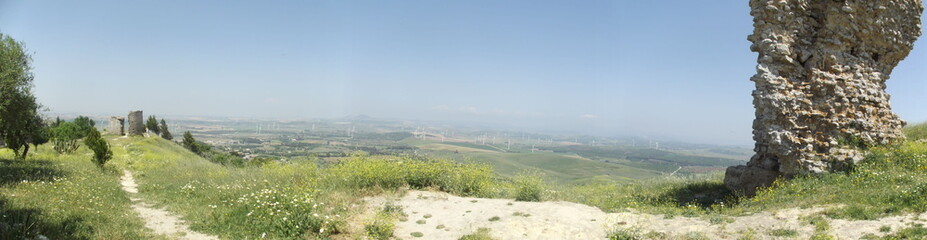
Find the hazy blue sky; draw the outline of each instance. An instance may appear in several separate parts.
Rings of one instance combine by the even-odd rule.
[[[756,53],[749,52],[746,37],[753,29],[747,1],[384,1],[132,1],[0,1],[0,31],[24,42],[33,55],[37,98],[54,112],[124,114],[133,108],[164,116],[193,115],[285,118],[324,118],[358,114],[387,118],[466,121],[509,124],[530,130],[563,131],[602,135],[646,135],[709,143],[750,144],[753,114],[750,77],[754,72]],[[927,121],[927,48],[922,38],[888,81],[894,109],[906,120],[913,122]]]

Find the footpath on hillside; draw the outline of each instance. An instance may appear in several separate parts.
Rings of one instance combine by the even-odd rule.
[[[124,169],[124,174],[120,179],[123,190],[130,194],[130,199],[133,203],[132,207],[145,222],[145,226],[153,230],[157,234],[164,235],[178,239],[195,240],[215,240],[219,238],[214,236],[196,232],[189,229],[189,226],[184,223],[180,218],[161,208],[155,208],[145,202],[141,199],[134,196],[138,193],[137,186],[131,172]]]

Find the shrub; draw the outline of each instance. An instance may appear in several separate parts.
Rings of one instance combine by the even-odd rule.
[[[251,232],[267,232],[270,238],[290,238],[297,237],[307,232],[316,233],[320,236],[327,236],[338,231],[338,223],[332,217],[326,214],[325,203],[317,200],[318,191],[309,189],[299,189],[291,187],[268,187],[242,196],[230,204],[230,216],[235,216],[234,221],[243,221],[237,225],[249,228]]]
[[[82,131],[80,126],[71,122],[63,122],[52,128],[51,128],[50,132],[53,148],[58,154],[71,153],[79,148],[79,139],[85,135],[80,131]]]
[[[462,236],[459,240],[492,240],[492,238],[489,234],[490,229],[486,228],[480,228],[474,233]]]
[[[382,210],[377,215],[371,223],[367,224],[364,228],[367,236],[379,240],[385,240],[391,238],[395,227],[394,223],[394,219],[398,216],[403,214],[401,206],[395,205],[391,202],[387,202]]]
[[[93,152],[93,162],[97,164],[101,169],[104,164],[112,158],[113,154],[108,143],[102,138],[99,132],[95,128],[91,128],[89,135],[85,138],[84,142]]]
[[[643,238],[639,231],[635,229],[625,228],[617,228],[607,233],[607,239],[612,240],[639,240]]]
[[[515,186],[515,201],[541,201],[541,196],[543,180],[540,172],[532,171],[524,171],[514,177],[513,181]]]

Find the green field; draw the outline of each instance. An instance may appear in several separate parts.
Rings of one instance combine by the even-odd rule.
[[[638,180],[667,175],[677,170],[682,166],[691,166],[715,168],[719,169],[729,166],[743,163],[743,161],[734,159],[733,154],[716,153],[705,150],[680,152],[628,147],[610,146],[586,146],[582,145],[566,146],[549,146],[544,148],[553,150],[533,152],[528,149],[513,148],[510,152],[492,145],[458,142],[441,142],[416,139],[405,139],[403,143],[412,145],[420,149],[428,151],[428,156],[453,159],[462,162],[474,162],[491,164],[499,175],[510,177],[524,170],[536,170],[542,173],[550,180],[557,183],[574,184],[604,181],[626,182],[630,180]],[[684,168],[679,174],[689,174]]]
[[[607,163],[588,159],[578,156],[553,153],[490,153],[447,154],[446,157],[465,162],[475,162],[491,164],[499,175],[511,177],[525,170],[536,170],[542,172],[551,181],[562,183],[581,183],[599,180],[613,180],[622,182],[635,179],[644,179],[663,175],[663,172],[648,169],[644,169],[621,164]]]

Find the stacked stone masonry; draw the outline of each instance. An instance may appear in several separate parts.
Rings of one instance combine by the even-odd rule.
[[[128,115],[128,121],[127,132],[129,136],[139,136],[145,134],[145,129],[143,120],[143,115],[142,111],[130,111]]]
[[[109,124],[107,128],[107,132],[110,134],[119,135],[124,135],[125,133],[124,132],[125,118],[113,116],[109,119]]]
[[[905,139],[901,129],[906,123],[891,111],[885,83],[895,66],[908,55],[921,32],[922,0],[750,0],[751,14],[754,18],[754,32],[747,39],[753,43],[749,49],[758,53],[757,73],[751,79],[757,88],[753,92],[756,117],[753,123],[755,154],[746,165],[728,168],[725,179],[727,187],[742,194],[753,195],[757,187],[769,186],[776,178],[843,170],[862,159],[864,149]]]

